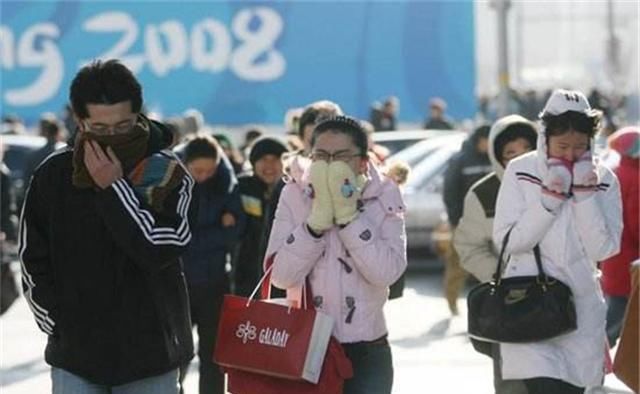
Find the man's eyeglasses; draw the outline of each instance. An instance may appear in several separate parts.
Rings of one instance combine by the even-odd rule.
[[[125,134],[130,132],[133,128],[137,119],[135,118],[120,122],[112,126],[104,125],[93,125],[86,123],[87,130],[96,134],[105,135],[110,135]]]
[[[330,153],[325,151],[312,151],[309,156],[313,161],[324,161],[328,162],[335,161],[341,161],[346,162],[353,158],[362,156],[361,154],[348,151],[339,151],[334,153]]]

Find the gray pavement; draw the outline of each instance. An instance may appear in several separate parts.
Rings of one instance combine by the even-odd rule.
[[[428,269],[409,273],[404,297],[388,303],[385,309],[390,332],[389,338],[393,349],[395,376],[393,394],[432,393],[463,393],[492,394],[492,372],[490,359],[473,351],[466,335],[466,311],[464,299],[459,300],[461,315],[452,319],[442,295],[441,274],[440,269]],[[24,300],[20,299],[0,320],[0,394],[37,394],[50,392],[50,370],[43,360],[43,353],[46,337],[40,333]],[[610,374],[605,381],[608,390],[599,393],[631,393]],[[197,393],[197,365],[194,361],[186,381],[186,393]],[[439,268],[440,262],[422,259],[416,265]]]

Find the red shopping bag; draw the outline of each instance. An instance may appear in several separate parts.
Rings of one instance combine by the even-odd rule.
[[[224,369],[228,374],[228,391],[233,394],[342,394],[344,381],[353,376],[352,366],[341,345],[333,336],[330,341],[318,383],[314,384],[303,381],[293,381],[255,373],[231,369]]]
[[[221,366],[295,380],[304,380],[317,383],[319,378],[332,330],[333,322],[329,316],[312,309],[298,309],[267,301],[249,299],[225,294],[214,354],[214,361]]]
[[[302,356],[307,357],[310,353],[316,356],[320,354],[320,350],[310,350],[315,346],[307,347],[306,355],[302,346],[296,345],[282,352],[271,352],[273,357],[266,365],[263,361],[257,369],[255,361],[246,361],[256,358],[265,361],[263,355],[257,356],[257,353],[248,353],[244,352],[244,356],[235,355],[223,368],[228,375],[228,392],[235,394],[342,394],[343,382],[353,376],[352,366],[341,345],[335,338],[331,337],[320,362],[321,367],[318,378],[312,383],[300,379],[299,372],[291,376],[290,371],[300,365]],[[292,320],[291,312],[296,311],[299,319],[303,314],[307,320],[310,312],[315,312],[314,320],[323,315],[307,307],[306,300],[312,300],[310,287],[308,282],[305,290],[301,295],[303,300],[297,300],[297,305],[304,309],[297,309],[265,301],[252,301],[245,304],[245,309],[254,306],[254,315],[266,320],[266,315],[260,315],[259,309],[277,311],[273,320],[279,324]],[[250,298],[255,294],[260,286],[263,299],[269,299],[270,281],[270,273],[275,255],[270,255],[266,262],[266,272]],[[223,339],[219,336],[214,354],[214,360],[220,364],[225,365],[220,359],[224,359],[232,349],[224,350],[225,345],[220,344]],[[236,331],[243,339],[247,328],[246,323],[240,331]],[[288,331],[289,336],[280,334],[290,345],[291,335]],[[230,295],[228,303],[230,310],[235,302]],[[281,359],[292,361],[279,366]],[[252,336],[253,329],[249,328],[248,336]],[[256,348],[256,352],[262,352],[265,348]],[[224,323],[221,318],[219,334]],[[330,335],[332,329],[332,322],[328,330]],[[244,346],[236,346],[245,352]],[[223,304],[223,319],[226,312]],[[286,308],[287,314],[281,315]],[[291,351],[294,354],[284,354]]]

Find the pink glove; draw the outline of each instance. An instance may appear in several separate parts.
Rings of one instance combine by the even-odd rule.
[[[573,166],[573,178],[572,191],[577,202],[582,201],[592,196],[596,190],[599,182],[599,177],[590,151],[586,151]]]
[[[542,204],[550,212],[555,213],[568,198],[572,182],[572,174],[570,169],[564,161],[556,158],[549,158],[547,161],[547,165],[548,169],[546,177],[542,181]]]

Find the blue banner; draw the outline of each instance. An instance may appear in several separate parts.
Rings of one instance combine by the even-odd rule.
[[[449,103],[448,114],[454,118],[472,117],[475,111],[474,87],[475,83],[473,1],[393,2],[356,1],[348,2],[255,2],[233,1],[214,2],[114,1],[4,1],[0,3],[0,50],[2,114],[15,113],[31,121],[46,111],[58,111],[67,103],[69,84],[79,67],[96,58],[119,58],[133,70],[142,82],[146,108],[170,116],[191,108],[201,109],[208,122],[216,124],[281,123],[287,109],[325,98],[339,103],[347,113],[366,118],[372,102],[393,94],[400,99],[400,120],[420,122],[425,116],[429,97],[440,96]]]

